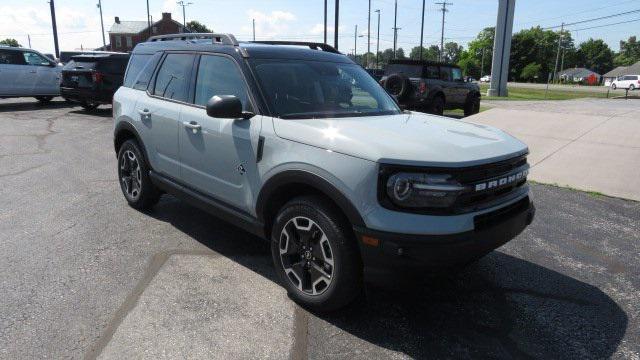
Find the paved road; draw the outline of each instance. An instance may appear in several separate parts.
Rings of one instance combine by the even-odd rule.
[[[458,274],[413,274],[393,279],[371,276],[365,298],[343,312],[329,316],[312,315],[290,302],[275,279],[267,244],[200,211],[166,196],[149,214],[129,209],[118,190],[111,139],[112,124],[108,110],[89,115],[58,102],[44,108],[28,101],[0,100],[0,317],[0,359],[61,358],[287,358],[390,359],[409,358],[623,358],[640,358],[640,203],[539,185],[532,186],[539,214],[533,225],[515,240]]]
[[[561,101],[484,101],[483,105],[493,108],[464,120],[468,121],[496,126],[514,135],[528,144],[531,152],[529,159],[532,165],[531,178],[544,183],[557,184],[629,199],[640,200],[640,115],[640,100],[604,99],[580,99]]]

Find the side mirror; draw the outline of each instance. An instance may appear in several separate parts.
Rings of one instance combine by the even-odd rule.
[[[239,118],[248,119],[255,115],[249,112],[244,112],[242,109],[242,104],[239,98],[234,95],[215,95],[208,100],[206,107],[207,116],[218,118],[230,118],[237,119]]]

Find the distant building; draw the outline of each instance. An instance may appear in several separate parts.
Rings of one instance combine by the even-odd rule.
[[[115,21],[109,31],[109,37],[110,41],[109,50],[121,52],[130,52],[139,42],[145,42],[150,36],[187,32],[191,32],[184,28],[181,23],[176,21],[171,18],[171,13],[162,13],[162,19],[151,24],[151,32],[149,29],[147,21],[121,21],[117,15]]]
[[[620,66],[615,68],[607,73],[603,75],[604,83],[605,86],[610,86],[613,80],[614,80],[621,76],[628,75],[640,75],[640,61],[630,66]]]
[[[583,83],[591,85],[599,84],[601,80],[602,76],[595,72],[585,68],[580,68],[576,67],[563,70],[558,73],[558,77],[562,82],[579,83]]]

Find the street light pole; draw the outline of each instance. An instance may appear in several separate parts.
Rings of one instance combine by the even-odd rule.
[[[358,38],[357,31],[358,26],[356,23],[355,27],[354,38],[354,62],[358,63],[357,62],[357,36]]]
[[[422,60],[423,58],[423,42],[424,26],[425,6],[425,0],[423,0],[422,5],[422,12],[421,29],[420,40],[419,59]]]
[[[255,19],[252,19],[253,31],[253,41],[256,41],[256,37],[255,24]]]
[[[335,0],[335,15],[334,34],[334,47],[337,51],[338,49],[338,37],[339,17],[339,0]]]
[[[327,41],[327,0],[324,0],[324,42],[326,45]]]
[[[59,58],[59,47],[58,42],[57,27],[55,13],[55,9],[54,0],[50,0],[49,2],[50,4],[50,8],[52,23],[53,36],[54,40],[54,44],[55,54],[56,58]]]
[[[108,50],[106,48],[106,42],[104,32],[103,17],[101,4],[101,0],[98,0],[98,2],[97,7],[99,8],[101,24],[101,31],[103,43],[103,46],[104,50]]]
[[[363,64],[367,67],[369,67],[368,60],[368,55],[370,52],[370,32],[371,12],[371,0],[369,0],[368,3],[368,21],[367,26],[368,24],[367,33],[367,54],[365,55],[366,63]]]
[[[375,10],[375,13],[376,11],[378,15],[377,34],[377,38],[376,36],[377,41],[376,50],[376,68],[380,69],[379,68],[379,47],[380,27],[380,13],[381,13],[380,9]]]

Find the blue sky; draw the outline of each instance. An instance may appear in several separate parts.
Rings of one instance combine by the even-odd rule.
[[[186,8],[187,20],[198,20],[216,31],[235,33],[239,39],[251,39],[251,19],[256,18],[257,39],[276,39],[322,41],[323,0],[266,0],[260,1],[238,0],[189,0],[194,3]],[[550,26],[633,10],[640,9],[640,0],[603,1],[599,0],[516,0],[514,31],[537,25]],[[19,2],[0,1],[0,38],[14,37],[24,46],[28,45],[27,34],[31,34],[31,47],[46,52],[53,50],[48,3],[44,0],[23,0]],[[92,48],[102,45],[99,13],[95,5],[98,0],[56,0],[57,16],[61,49]],[[446,17],[445,32],[446,41],[455,41],[464,45],[475,37],[482,28],[495,25],[498,0],[447,0],[453,3]],[[340,0],[340,51],[351,52],[354,47],[354,28],[357,23],[360,37],[357,44],[358,53],[366,52],[367,14],[368,0]],[[406,50],[419,44],[422,0],[398,0],[398,44]],[[144,20],[146,15],[146,0],[103,0],[102,4],[106,32],[112,24],[114,15],[124,20]],[[375,49],[377,18],[373,10],[381,9],[380,49],[392,47],[394,0],[372,0],[371,34],[371,49]],[[573,32],[573,37],[579,42],[592,37],[602,38],[617,52],[620,40],[640,33],[640,22]],[[441,13],[433,1],[427,1],[424,32],[426,45],[437,44],[440,38]],[[182,21],[181,9],[174,0],[149,0],[153,19],[158,19],[163,11],[172,13],[174,19]],[[640,19],[639,13],[576,26],[574,29]],[[329,0],[329,27],[332,32],[334,0]]]

